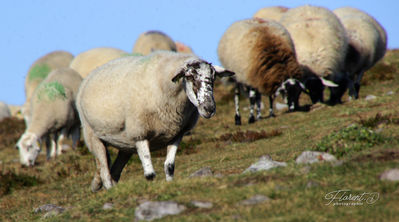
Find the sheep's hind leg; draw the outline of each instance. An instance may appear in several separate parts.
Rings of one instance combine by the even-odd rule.
[[[254,110],[256,101],[256,90],[254,88],[250,87],[249,92],[250,108],[250,116],[248,122],[249,124],[250,122],[250,124],[255,122]]]
[[[98,191],[103,185],[106,189],[110,189],[114,184],[111,177],[109,166],[109,159],[105,145],[95,136],[91,128],[90,128],[85,124],[83,132],[86,144],[95,157],[96,165],[97,169],[91,184],[91,190],[94,192]]]
[[[149,143],[147,140],[137,141],[136,144],[137,152],[142,163],[142,164],[144,171],[144,176],[145,176],[147,180],[152,180],[154,179],[156,175],[152,165],[150,151],[149,147]]]
[[[235,125],[241,125],[241,118],[239,108],[239,104],[240,88],[240,84],[238,83],[236,83],[235,90],[234,100],[235,104]]]
[[[57,156],[62,154],[62,150],[64,147],[64,141],[67,137],[68,133],[68,130],[65,128],[63,128],[60,132],[60,133],[57,140],[57,145],[56,154]]]
[[[256,104],[256,112],[257,110],[256,120],[262,119],[261,118],[261,93],[260,95],[259,91],[256,90],[255,96]]]
[[[117,182],[119,181],[121,173],[123,169],[131,157],[133,153],[134,152],[123,151],[125,150],[119,150],[117,157],[112,165],[111,170],[111,176],[114,181]]]
[[[78,125],[74,127],[73,126],[71,134],[72,140],[72,148],[75,149],[78,145],[80,138],[81,134],[80,130],[80,126]]]
[[[178,137],[173,143],[167,146],[167,154],[166,159],[164,163],[164,169],[166,177],[166,181],[171,181],[173,180],[175,165],[175,158],[177,150],[178,147],[182,139],[182,137]]]

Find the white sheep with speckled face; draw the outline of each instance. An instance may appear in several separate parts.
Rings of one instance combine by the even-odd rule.
[[[234,74],[225,70],[218,71],[209,63],[191,54],[160,51],[152,53],[143,57],[125,57],[110,62],[92,72],[83,82],[80,88],[77,99],[77,106],[82,124],[84,139],[89,149],[95,156],[97,168],[91,187],[92,191],[98,191],[103,185],[107,190],[119,180],[121,171],[136,149],[144,169],[144,174],[147,179],[154,179],[155,173],[151,162],[150,151],[162,148],[167,148],[167,157],[164,165],[165,169],[166,180],[172,180],[174,172],[174,162],[177,148],[184,134],[195,126],[199,115],[205,118],[210,118],[215,114],[216,108],[213,96],[213,84],[216,76],[229,76]],[[112,166],[108,165],[107,148],[109,144],[119,149],[118,155]]]
[[[30,102],[31,108],[31,120],[24,133],[16,144],[19,151],[21,164],[27,166],[33,166],[40,151],[40,144],[45,142],[47,147],[47,159],[55,156],[61,154],[62,144],[65,137],[72,134],[73,144],[75,148],[80,136],[80,124],[75,105],[75,99],[82,79],[77,72],[69,68],[61,68],[53,71],[44,79],[34,92]]]
[[[345,28],[349,41],[347,55],[345,61],[345,67],[353,83],[349,88],[349,95],[357,99],[359,96],[360,85],[363,74],[384,56],[387,48],[387,36],[383,27],[371,16],[361,10],[349,7],[337,8],[333,11],[338,17]]]

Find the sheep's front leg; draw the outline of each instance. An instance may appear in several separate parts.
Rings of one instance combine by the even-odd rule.
[[[258,121],[261,117],[261,93],[260,95],[259,91],[256,90],[255,96],[256,104],[256,109],[257,113],[256,118]]]
[[[167,154],[166,159],[164,163],[164,169],[166,177],[166,181],[171,181],[173,180],[175,165],[175,158],[177,150],[178,147],[182,139],[182,137],[179,137],[171,144],[167,146]]]
[[[248,123],[254,123],[255,121],[254,111],[256,100],[256,90],[254,88],[250,87],[249,92],[250,108],[250,116],[248,120]]]
[[[136,144],[137,152],[142,163],[143,168],[144,170],[144,174],[147,180],[152,180],[154,179],[156,175],[152,165],[150,151],[149,146],[149,142],[146,140],[142,140],[144,141],[140,141],[136,142]]]
[[[273,104],[274,100],[273,96],[269,96],[269,117],[275,117],[275,116],[273,108]]]
[[[56,154],[57,156],[62,154],[62,150],[64,145],[64,141],[67,137],[68,131],[66,128],[63,128],[61,131],[59,136],[57,140]]]
[[[80,139],[80,134],[81,134],[80,130],[80,126],[79,125],[73,128],[71,134],[73,144],[72,142],[72,148],[75,149],[76,149],[77,146]]]
[[[50,158],[54,158],[56,155],[57,146],[56,139],[56,134],[52,134],[54,135],[47,135],[46,138],[46,155],[48,161]]]

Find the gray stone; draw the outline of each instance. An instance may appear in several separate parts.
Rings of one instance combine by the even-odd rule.
[[[213,173],[210,167],[206,167],[202,168],[193,173],[189,176],[190,178],[195,177],[202,177],[213,176]]]
[[[49,212],[53,211],[59,214],[60,213],[64,212],[65,210],[64,208],[53,204],[46,204],[44,205],[43,205],[39,207],[34,210],[34,213]]]
[[[198,208],[206,208],[208,209],[213,207],[213,204],[210,202],[195,201],[191,201],[191,204]]]
[[[312,180],[311,180],[309,181],[308,182],[306,186],[306,188],[312,188],[320,186],[318,185],[320,184]]]
[[[103,210],[109,210],[113,209],[113,204],[108,202],[109,203],[105,203],[103,206]]]
[[[387,95],[394,95],[394,92],[392,91],[390,91],[385,94]]]
[[[373,95],[367,95],[365,98],[366,102],[367,101],[375,100],[377,97]]]
[[[146,201],[139,205],[135,210],[135,217],[136,221],[144,220],[149,221],[153,221],[151,220],[157,219],[170,215],[175,215],[179,214],[184,211],[186,207],[175,202],[171,201],[159,201],[161,202]]]
[[[398,181],[399,181],[399,169],[397,168],[395,169],[389,169],[383,172],[380,177],[381,180]]]
[[[276,167],[284,167],[288,165],[284,162],[273,161],[271,157],[269,155],[265,155],[265,156],[260,157],[259,161],[253,164],[242,173],[255,172],[266,170],[269,170]]]
[[[296,163],[301,164],[312,164],[317,162],[326,161],[328,162],[337,161],[336,157],[328,153],[315,151],[304,151],[301,155],[297,157],[296,162]]]
[[[263,195],[256,195],[246,200],[240,202],[240,205],[253,205],[269,201],[272,200],[268,197]]]

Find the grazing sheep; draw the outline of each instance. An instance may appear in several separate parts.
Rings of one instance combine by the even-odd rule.
[[[143,55],[147,55],[152,52],[158,50],[172,51],[176,52],[177,48],[175,43],[169,36],[162,32],[158,31],[150,31],[143,33],[139,36],[134,45],[133,49],[133,53],[139,53]]]
[[[70,68],[74,69],[76,71],[80,74],[82,78],[86,78],[89,74],[92,71],[96,68],[114,59],[119,58],[123,56],[128,55],[128,53],[122,50],[114,48],[105,47],[103,48],[97,48],[91,49],[81,53],[75,57],[72,61],[70,65]]]
[[[77,72],[69,68],[61,68],[53,71],[45,78],[35,91],[30,101],[32,113],[31,121],[26,130],[17,143],[20,155],[20,163],[27,166],[33,166],[40,150],[40,143],[46,142],[47,148],[47,158],[53,157],[61,153],[62,143],[63,138],[72,133],[73,144],[74,148],[80,136],[80,125],[78,116],[75,105],[75,100],[82,78]],[[51,152],[50,150],[51,143]]]
[[[303,66],[304,74],[303,83],[310,92],[310,96],[314,104],[319,101],[323,102],[323,97],[324,83],[328,83],[318,77],[323,77],[336,83],[339,87],[330,87],[331,93],[329,103],[334,104],[341,102],[341,98],[347,87],[349,79],[344,68],[344,63],[348,42],[344,28],[337,17],[329,10],[325,8],[306,5],[288,10],[283,16],[280,21],[289,32],[294,43],[298,62]],[[336,86],[333,83],[329,86]]]
[[[290,110],[297,109],[299,96],[301,89],[299,81],[295,80],[301,78],[302,73],[299,65],[296,59],[295,50],[289,34],[283,26],[272,20],[265,20],[256,18],[238,21],[232,24],[226,31],[219,42],[218,49],[218,55],[222,65],[226,68],[236,73],[236,80],[238,83],[236,86],[235,94],[236,113],[235,118],[236,126],[241,124],[238,104],[239,100],[240,84],[244,84],[250,87],[249,95],[250,99],[250,112],[249,123],[255,122],[254,111],[254,105],[257,104],[257,118],[260,118],[260,94],[265,94],[269,96],[270,109],[269,116],[274,116],[273,109],[273,101],[278,88],[288,82],[298,83],[298,93],[288,95],[289,104]]]
[[[89,149],[95,156],[97,168],[91,187],[93,192],[98,190],[103,186],[108,189],[119,180],[121,172],[134,151],[136,149],[144,169],[144,174],[147,179],[154,179],[155,173],[151,162],[150,151],[167,147],[167,154],[164,166],[167,181],[172,180],[174,172],[174,162],[177,148],[184,134],[195,126],[199,115],[209,118],[215,114],[216,107],[213,96],[213,84],[216,76],[229,76],[234,74],[228,71],[216,69],[210,64],[192,54],[158,51],[143,57],[124,57],[110,62],[96,70],[81,84],[77,99],[77,106],[82,124],[85,141]],[[108,144],[119,149],[118,155],[111,168],[107,149]]]
[[[26,125],[28,125],[30,121],[30,114],[31,116],[30,107],[30,101],[33,94],[35,90],[38,86],[47,76],[50,72],[58,68],[68,67],[72,60],[74,56],[70,53],[65,51],[54,51],[43,56],[34,62],[29,69],[28,73],[25,79],[25,93],[26,101],[22,108],[21,112],[24,117]]]
[[[361,80],[364,73],[383,57],[386,51],[387,43],[387,37],[384,28],[372,17],[363,11],[349,7],[342,7],[344,8],[339,8],[333,11],[341,21],[345,28],[349,41],[345,67],[354,85],[349,88],[349,95],[357,99],[359,95],[360,85]]]
[[[0,121],[1,121],[5,118],[7,118],[11,116],[10,110],[7,104],[3,102],[0,102]]]
[[[177,52],[186,53],[193,53],[193,50],[191,49],[192,48],[180,42],[175,42],[176,47],[177,51],[176,49]]]
[[[278,22],[281,18],[285,12],[289,10],[287,7],[279,6],[273,6],[271,7],[266,7],[259,10],[253,15],[254,18],[269,19],[273,20]]]

